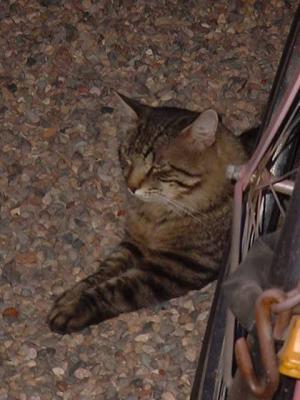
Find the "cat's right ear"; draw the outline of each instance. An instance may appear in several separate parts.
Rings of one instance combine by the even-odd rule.
[[[201,113],[191,125],[184,129],[182,137],[186,142],[191,144],[201,150],[206,148],[210,146],[215,142],[218,125],[218,117],[217,113],[212,108]]]
[[[123,115],[133,120],[136,120],[140,118],[145,111],[146,106],[145,106],[137,101],[126,96],[116,91],[115,90],[115,94],[121,107],[121,111]]]

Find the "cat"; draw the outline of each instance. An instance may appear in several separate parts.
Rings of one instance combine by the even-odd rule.
[[[128,190],[128,209],[123,240],[101,264],[98,270],[62,294],[54,303],[47,320],[51,330],[61,334],[66,334],[130,311],[186,294],[190,290],[199,289],[216,279],[227,251],[231,221],[233,184],[225,175],[228,164],[243,164],[246,159],[246,153],[239,139],[226,129],[219,120],[217,112],[210,109],[201,113],[173,107],[151,107],[119,94],[123,109],[119,132],[119,153],[120,163]]]

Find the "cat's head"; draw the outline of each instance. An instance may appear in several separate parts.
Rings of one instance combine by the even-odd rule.
[[[122,106],[119,140],[120,140],[119,155],[121,165],[128,189],[132,194],[145,201],[152,201],[173,204],[192,210],[199,207],[200,203],[208,203],[215,194],[216,190],[220,190],[220,174],[217,150],[215,145],[218,126],[218,117],[216,112],[212,109],[199,113],[177,108],[167,107],[151,107],[120,95]],[[224,171],[222,171],[222,182],[224,179]]]

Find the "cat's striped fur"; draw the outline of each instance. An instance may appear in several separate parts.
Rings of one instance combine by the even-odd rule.
[[[219,123],[216,114],[212,109],[201,114],[185,110],[165,107],[157,108],[148,107],[121,95],[125,110],[120,128],[120,161],[130,194],[128,200],[128,213],[123,240],[100,266],[96,272],[77,284],[57,299],[48,317],[50,328],[59,333],[71,332],[114,316],[185,294],[190,290],[199,289],[217,277],[227,246],[231,219],[232,185],[224,176],[228,163],[241,164],[245,159],[244,151],[238,140]]]

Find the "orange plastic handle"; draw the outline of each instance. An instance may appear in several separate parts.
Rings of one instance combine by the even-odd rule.
[[[300,316],[298,315],[292,317],[289,327],[288,336],[279,354],[279,361],[280,359],[279,369],[280,373],[288,376],[293,378],[300,379]]]

